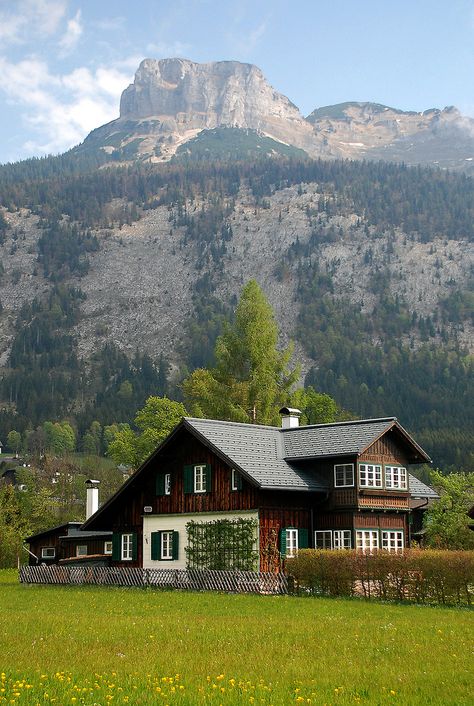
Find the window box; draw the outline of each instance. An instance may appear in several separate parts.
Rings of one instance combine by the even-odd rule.
[[[382,466],[374,464],[359,464],[359,488],[383,488],[382,477]]]
[[[387,490],[401,490],[406,491],[408,490],[407,481],[407,470],[405,467],[397,466],[384,466],[385,474],[385,486]]]
[[[334,488],[345,487],[354,487],[354,464],[338,464],[334,466]]]
[[[179,532],[172,530],[163,530],[165,531],[151,532],[151,560],[168,561],[178,560],[179,556]]]

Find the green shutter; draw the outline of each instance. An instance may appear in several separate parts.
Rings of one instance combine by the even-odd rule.
[[[190,465],[184,465],[184,494],[194,493],[194,466]]]
[[[286,557],[286,539],[287,537],[286,528],[282,528],[281,530],[280,528],[280,553],[282,557]]]
[[[308,548],[308,530],[304,528],[298,530],[298,547],[299,549],[303,549]]]
[[[212,471],[211,466],[210,464],[206,464],[206,493],[208,493],[212,491]]]
[[[137,534],[133,532],[132,537],[132,560],[136,561],[137,559],[138,554],[137,549]]]
[[[235,473],[236,486],[238,490],[242,490],[242,478],[241,474],[237,471]]]
[[[151,532],[151,560],[159,560],[161,557],[161,532]]]
[[[172,556],[173,560],[177,560],[179,555],[179,532],[175,531],[173,531],[172,538]]]
[[[113,533],[112,538],[112,561],[121,561],[121,533]]]
[[[165,474],[162,472],[158,472],[156,478],[156,495],[159,496],[163,496],[165,493]]]

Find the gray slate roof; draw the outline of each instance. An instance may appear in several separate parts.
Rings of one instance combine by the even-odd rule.
[[[287,460],[292,459],[330,456],[361,453],[376,439],[393,425],[395,418],[378,419],[338,423],[334,424],[321,424],[282,430],[284,442],[285,456]]]
[[[409,474],[409,481],[410,495],[415,498],[431,498],[435,499],[439,498],[439,495],[432,487],[428,486],[411,474]]]
[[[296,468],[285,461],[281,428],[213,420],[186,418],[185,423],[203,437],[214,449],[223,453],[237,469],[264,488],[299,490],[324,491],[327,487],[321,476],[314,471]]]
[[[288,429],[243,423],[193,418],[185,418],[185,424],[200,436],[204,442],[217,452],[222,454],[240,471],[263,488],[272,489],[323,491],[328,490],[328,482],[318,472],[307,465],[303,468],[297,461],[333,456],[356,455],[363,452],[366,448],[396,423],[396,418],[388,418],[317,425]],[[432,498],[438,497],[434,490],[409,474],[410,494],[415,497]],[[402,432],[407,433],[398,425]]]

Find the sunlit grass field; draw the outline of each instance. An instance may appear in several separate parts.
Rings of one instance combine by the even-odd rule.
[[[120,588],[27,586],[18,584],[15,571],[0,571],[0,704],[100,705],[115,704],[284,704],[450,704],[474,706],[474,613],[466,609],[384,604],[350,600],[174,592]]]

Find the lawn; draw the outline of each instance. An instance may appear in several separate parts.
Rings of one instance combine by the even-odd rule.
[[[18,585],[15,571],[2,571],[0,581],[0,704],[100,705],[113,704],[294,704],[439,704],[474,705],[474,613],[467,609],[385,604],[352,600],[174,592],[98,587],[58,587]]]

